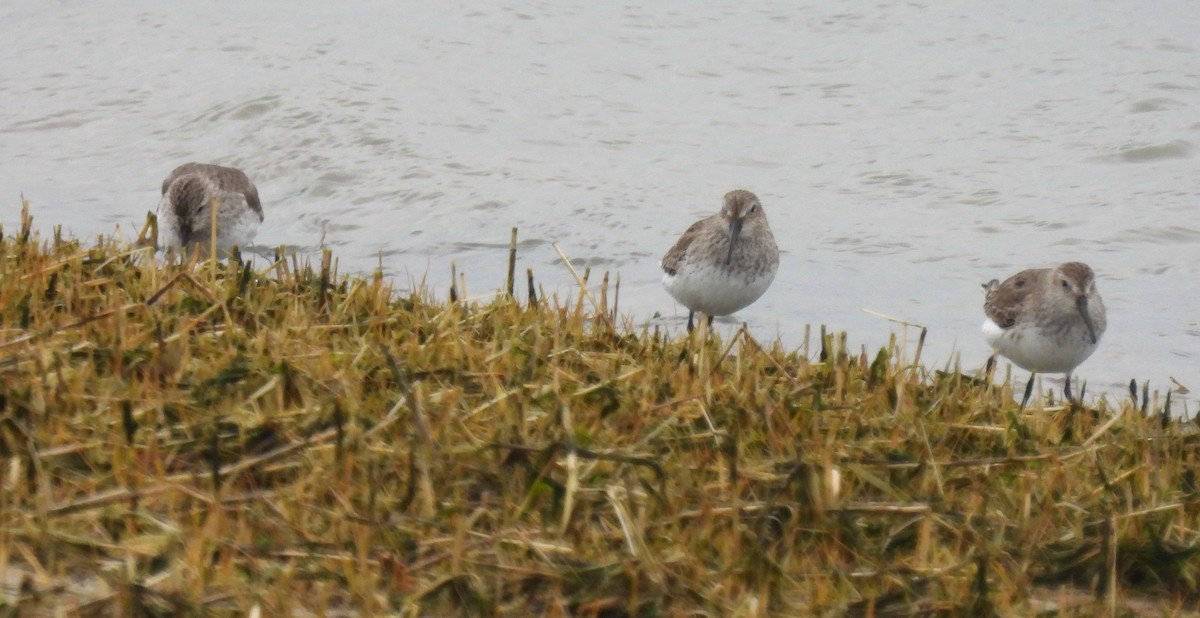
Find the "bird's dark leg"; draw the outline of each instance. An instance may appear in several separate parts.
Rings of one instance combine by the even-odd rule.
[[[1030,379],[1027,383],[1022,401],[1020,408],[1023,410],[1026,406],[1031,396],[1033,388],[1035,377],[1036,379],[1036,373],[1031,373]]]
[[[707,326],[709,331],[711,331],[714,318],[715,317],[711,315],[707,315]]]
[[[689,314],[687,326],[687,331],[689,334],[693,332],[694,328],[694,321],[693,321],[695,313],[694,311],[689,311]]]
[[[1076,402],[1072,395],[1071,390],[1071,376],[1068,372],[1066,375],[1064,390],[1064,396],[1066,400],[1070,403],[1076,403]]]

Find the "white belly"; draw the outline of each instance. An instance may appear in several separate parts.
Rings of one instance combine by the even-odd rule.
[[[740,275],[728,269],[716,267],[709,263],[688,263],[686,268],[680,268],[675,275],[666,274],[663,278],[663,285],[676,301],[692,310],[712,316],[727,316],[750,305],[763,295],[773,280],[777,270],[777,264],[753,276]]]
[[[985,338],[994,350],[1027,371],[1047,373],[1070,373],[1093,353],[1097,346],[1082,328],[1069,331],[1065,339],[1045,335],[1036,325],[1018,324],[1005,330],[990,319],[986,319],[981,328]]]

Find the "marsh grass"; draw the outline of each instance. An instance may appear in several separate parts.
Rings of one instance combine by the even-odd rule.
[[[534,615],[562,616],[1011,615],[1186,615],[1198,602],[1200,515],[1193,427],[1126,401],[1062,407],[1045,400],[1018,411],[1010,386],[906,362],[901,346],[855,351],[842,333],[814,332],[800,351],[756,340],[748,332],[683,338],[618,323],[615,286],[582,283],[572,298],[516,300],[511,267],[505,294],[471,302],[459,286],[453,302],[393,290],[381,276],[338,277],[328,252],[316,269],[285,258],[257,270],[234,260],[161,263],[144,250],[112,241],[40,240],[27,218],[0,242],[0,564],[5,565],[0,607],[9,615]]]

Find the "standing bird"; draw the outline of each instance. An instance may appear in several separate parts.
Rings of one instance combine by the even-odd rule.
[[[1066,373],[1065,398],[1072,400],[1070,381],[1072,371],[1093,353],[1106,329],[1106,311],[1096,286],[1093,270],[1082,262],[1067,262],[1052,268],[1023,270],[1001,283],[994,279],[983,286],[986,291],[984,310],[987,316],[982,328],[983,334],[995,352],[1004,356],[1020,367],[1031,372],[1021,405],[1023,409],[1030,397],[1036,372]]]
[[[162,183],[162,198],[158,207],[159,237],[162,248],[177,250],[194,247],[206,251],[211,243],[212,217],[210,209],[215,201],[217,208],[217,255],[227,255],[234,245],[244,246],[252,242],[263,219],[262,209],[257,189],[242,170],[212,164],[186,163],[175,168]]]
[[[664,271],[663,285],[675,300],[689,309],[688,332],[693,330],[695,312],[701,312],[708,316],[709,324],[714,316],[725,316],[741,310],[756,301],[768,289],[778,270],[779,251],[767,221],[763,206],[754,194],[745,190],[734,190],[725,194],[723,206],[718,213],[696,222],[689,227],[662,259],[661,266]]]

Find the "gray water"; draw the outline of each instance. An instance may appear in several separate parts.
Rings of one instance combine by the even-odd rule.
[[[867,308],[930,327],[923,360],[938,366],[960,356],[964,369],[980,368],[990,352],[980,334],[982,282],[1028,268],[1081,259],[1095,267],[1110,327],[1096,354],[1077,371],[1093,391],[1120,395],[1131,377],[1166,391],[1171,379],[1200,388],[1200,175],[1195,162],[1200,136],[1200,11],[1193,0],[1142,2],[869,3],[715,2],[640,6],[591,1],[478,3],[273,1],[238,3],[105,1],[5,3],[0,11],[0,222],[12,225],[26,196],[43,231],[58,222],[81,238],[135,229],[156,205],[160,181],[177,163],[194,160],[242,166],[259,186],[267,216],[258,241],[312,255],[331,246],[343,272],[368,272],[380,265],[403,288],[422,280],[444,295],[453,260],[476,295],[503,286],[509,229],[520,227],[520,260],[549,291],[569,292],[575,286],[550,243],[557,243],[576,265],[621,274],[621,307],[634,321],[679,330],[687,316],[660,287],[658,260],[690,222],[716,211],[726,190],[745,187],[760,195],[784,255],[776,282],[760,301],[737,315],[759,337],[799,345],[806,323],[849,331],[852,345],[881,346],[897,326],[860,310]]]

